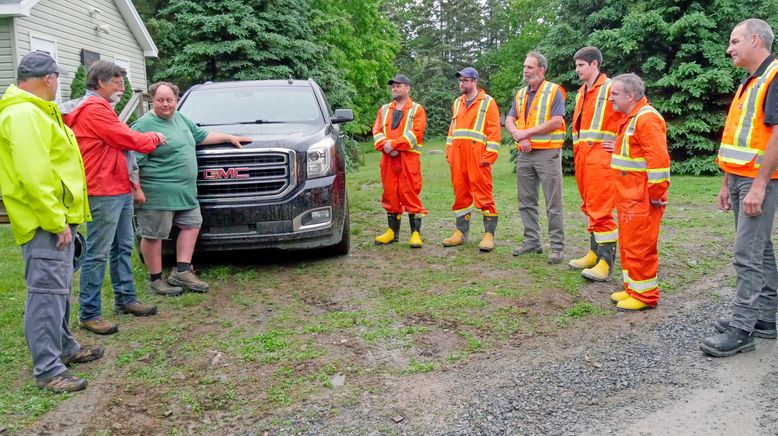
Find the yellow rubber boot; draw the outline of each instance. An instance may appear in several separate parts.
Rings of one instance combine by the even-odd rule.
[[[581,273],[582,276],[590,280],[603,282],[604,281],[610,281],[610,267],[606,261],[601,259],[597,263],[594,267],[584,269]]]
[[[457,228],[452,235],[448,238],[444,239],[442,243],[444,247],[452,247],[461,245],[466,242],[466,238],[464,234]]]
[[[623,300],[622,300],[617,303],[617,308],[623,310],[634,311],[638,311],[646,309],[650,306],[632,297],[629,297]]]
[[[393,243],[398,241],[398,237],[400,226],[400,219],[402,215],[393,213],[387,213],[388,227],[386,231],[382,234],[376,237],[375,238],[375,245],[385,245]]]
[[[479,250],[483,252],[489,252],[493,250],[495,245],[494,242],[494,236],[498,220],[498,215],[484,215],[483,219],[485,231],[484,236],[479,244]]]
[[[492,233],[486,232],[483,237],[479,244],[479,250],[483,252],[491,252],[494,248],[494,237]]]
[[[442,241],[444,247],[452,247],[459,246],[467,242],[467,236],[469,228],[471,213],[467,212],[461,216],[456,217],[456,229],[452,235]]]
[[[586,255],[580,258],[571,260],[568,264],[571,268],[576,269],[582,269],[591,268],[597,264],[597,255],[593,250],[589,250]]]
[[[423,244],[423,241],[418,231],[414,231],[411,236],[409,242],[410,247],[413,248],[421,248]]]
[[[598,256],[597,254],[599,246],[596,241],[593,233],[590,233],[590,248],[588,252],[583,257],[576,259],[571,260],[568,264],[570,268],[577,269],[581,269],[592,268],[597,264]]]
[[[617,303],[628,298],[632,298],[624,291],[620,291],[611,294],[611,300],[615,303]]]
[[[375,237],[375,245],[386,245],[395,242],[395,232],[391,228],[387,228],[387,229],[384,233],[380,235]]]

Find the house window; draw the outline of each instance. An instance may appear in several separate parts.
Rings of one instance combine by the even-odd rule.
[[[30,39],[30,52],[39,51],[43,51],[47,53],[59,64],[57,49],[57,42],[56,38],[47,35],[35,34],[30,33],[29,37]],[[58,105],[61,101],[61,82],[57,90],[56,101]]]
[[[131,83],[132,79],[130,67],[130,63],[129,60],[124,58],[114,57],[114,64],[125,69],[127,73],[127,78]]]

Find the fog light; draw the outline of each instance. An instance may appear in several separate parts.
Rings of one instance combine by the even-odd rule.
[[[321,228],[325,228],[331,225],[332,221],[332,211],[331,207],[321,208],[307,211],[297,216],[293,221],[293,227],[295,231],[306,230],[312,230]]]
[[[314,222],[318,223],[319,222],[328,221],[330,218],[330,213],[329,209],[324,209],[326,210],[320,210],[312,211],[310,215],[311,219],[309,220],[313,223]]]

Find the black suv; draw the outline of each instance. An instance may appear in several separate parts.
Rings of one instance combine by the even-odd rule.
[[[272,80],[207,83],[191,87],[179,101],[178,111],[205,129],[253,138],[253,142],[238,149],[229,144],[197,148],[198,172],[198,198],[204,219],[198,243],[198,251],[277,248],[286,249],[326,248],[334,254],[347,254],[350,246],[348,202],[346,192],[344,148],[344,135],[338,124],[354,120],[351,109],[339,109],[332,111],[321,89],[313,80],[299,81],[291,79],[287,81]]]

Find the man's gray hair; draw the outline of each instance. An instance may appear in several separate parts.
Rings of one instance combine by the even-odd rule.
[[[744,26],[745,32],[748,36],[755,35],[759,37],[762,43],[762,47],[772,52],[772,46],[774,39],[774,33],[769,24],[763,20],[754,18],[753,18],[742,21],[736,27]]]
[[[639,100],[645,96],[645,86],[643,81],[640,77],[633,73],[629,73],[625,74],[622,74],[615,77],[612,80],[620,82],[624,85],[624,92],[627,94],[633,94],[635,100]]]
[[[86,85],[88,89],[97,90],[100,88],[100,81],[106,82],[106,83],[117,77],[125,78],[127,73],[125,69],[113,63],[102,60],[94,62],[89,68],[86,79]]]
[[[526,57],[532,57],[536,59],[539,67],[544,68],[542,69],[547,70],[548,65],[548,61],[544,55],[537,51],[531,51],[527,53]]]

